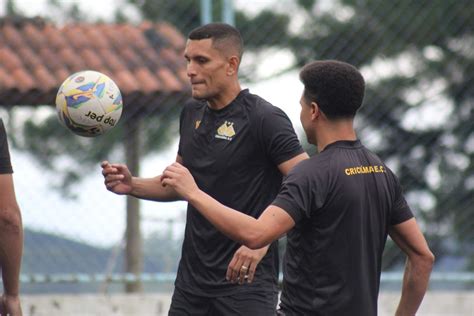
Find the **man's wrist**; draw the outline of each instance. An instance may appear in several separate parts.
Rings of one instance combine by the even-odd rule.
[[[134,197],[138,197],[138,192],[136,192],[136,188],[135,184],[137,179],[136,179],[137,177],[132,176],[130,182],[131,189],[130,192],[126,193],[126,195],[130,195]]]
[[[184,197],[190,204],[195,205],[199,202],[202,197],[203,192],[199,189],[197,189],[192,191]]]

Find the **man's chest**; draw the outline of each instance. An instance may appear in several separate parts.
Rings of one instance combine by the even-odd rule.
[[[247,115],[241,112],[227,115],[211,115],[204,111],[200,111],[188,116],[181,129],[181,152],[184,164],[189,168],[196,170],[204,169],[224,170],[227,168],[238,168],[248,166],[261,155],[255,129]]]

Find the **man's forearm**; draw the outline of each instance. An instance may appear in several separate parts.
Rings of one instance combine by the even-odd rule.
[[[415,315],[422,301],[427,289],[434,259],[429,257],[421,257],[414,260],[408,259],[406,264],[403,281],[402,294],[401,299],[396,314],[398,316],[410,316]]]
[[[202,191],[199,190],[189,198],[189,203],[199,210],[201,214],[205,217],[219,230],[230,238],[252,249],[261,248],[267,244],[262,242],[262,234],[264,231],[257,219],[228,207],[225,206]]]
[[[19,295],[19,278],[21,261],[23,246],[23,232],[20,212],[17,206],[9,208],[0,209],[0,263],[5,293],[8,295],[15,296]]]
[[[142,199],[156,201],[165,202],[176,201],[182,199],[171,186],[162,186],[159,176],[154,178],[145,178],[133,177],[132,182],[132,191],[129,195]]]

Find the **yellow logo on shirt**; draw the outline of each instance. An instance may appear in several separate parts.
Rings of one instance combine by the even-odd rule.
[[[371,166],[359,166],[350,168],[346,168],[344,171],[346,175],[350,176],[360,174],[382,173],[386,172],[384,166],[373,166],[369,165]]]
[[[229,141],[232,140],[233,136],[235,136],[235,131],[233,127],[234,123],[233,122],[225,121],[217,130],[217,135],[216,133],[215,138],[224,139]]]
[[[201,120],[196,120],[195,123],[195,129],[198,129],[201,123]]]

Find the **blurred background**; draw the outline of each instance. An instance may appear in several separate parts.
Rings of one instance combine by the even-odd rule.
[[[165,203],[148,202],[114,195],[104,188],[99,163],[103,160],[127,163],[135,174],[152,178],[176,158],[179,114],[184,100],[189,97],[183,53],[187,32],[204,23],[220,20],[234,25],[242,32],[246,48],[240,73],[243,85],[284,110],[289,116],[308,152],[314,154],[314,148],[308,146],[299,121],[299,98],[302,90],[297,70],[307,62],[317,59],[336,59],[348,62],[360,68],[367,82],[366,96],[356,124],[357,134],[365,145],[380,155],[400,178],[408,199],[437,259],[429,290],[472,290],[474,286],[474,15],[474,4],[469,0],[392,1],[372,0],[179,0],[59,1],[0,0],[0,114],[6,126],[11,149],[15,186],[24,221],[25,243],[22,270],[22,292],[26,294],[73,293],[171,292],[182,243],[186,206],[185,202]],[[124,96],[124,113],[118,125],[106,135],[91,139],[75,136],[59,124],[54,107],[54,98],[60,84],[70,73],[85,69],[101,70],[116,81]],[[382,290],[399,290],[405,258],[389,239],[383,258]],[[283,253],[285,244],[283,240],[280,244]]]

